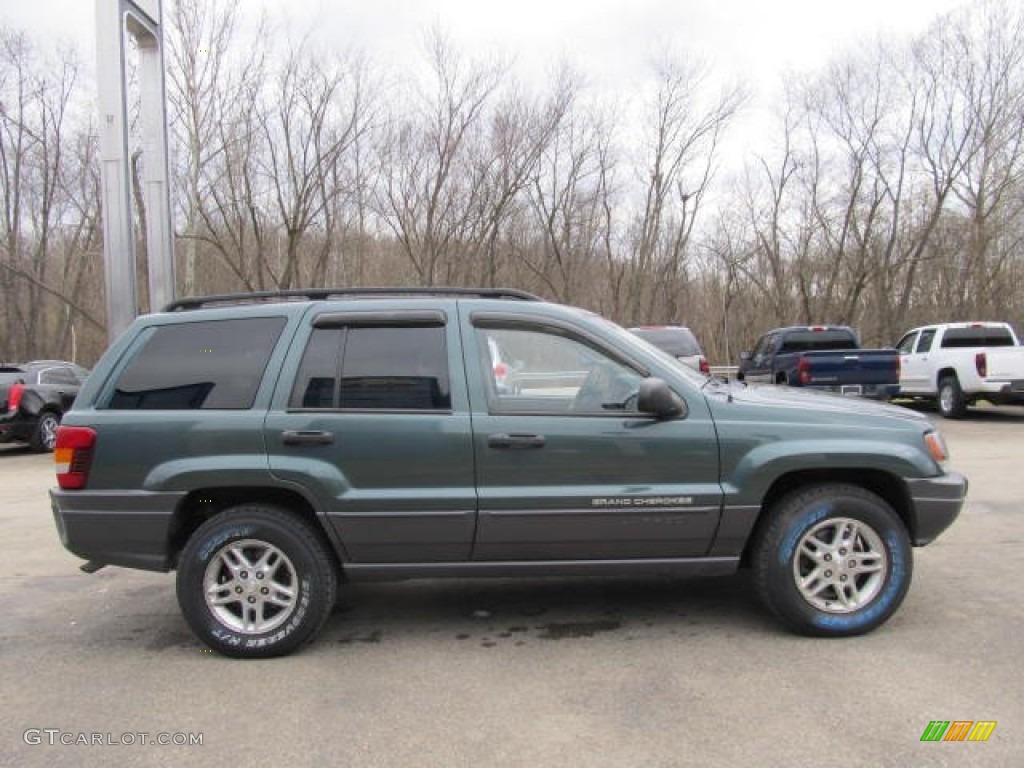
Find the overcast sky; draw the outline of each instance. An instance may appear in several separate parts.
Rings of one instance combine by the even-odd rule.
[[[753,88],[754,101],[747,110],[747,121],[766,109],[787,71],[814,70],[842,51],[879,35],[905,37],[921,31],[939,16],[964,4],[964,0],[770,0],[519,0],[497,3],[462,0],[241,0],[242,9],[268,7],[274,18],[290,24],[295,39],[312,30],[319,43],[344,49],[356,44],[373,57],[402,71],[420,61],[424,31],[436,24],[469,54],[499,52],[515,59],[515,71],[528,82],[538,79],[562,58],[569,62],[595,87],[620,96],[634,92],[638,83],[651,80],[648,64],[655,52],[667,49],[695,54],[706,59],[722,79],[741,78]],[[75,41],[86,56],[95,56],[95,0],[0,0],[0,23],[25,29],[35,35]]]
[[[641,68],[649,51],[667,45],[704,54],[721,72],[741,74],[758,83],[788,68],[808,68],[824,62],[832,53],[875,34],[905,34],[919,31],[941,14],[964,4],[964,0],[771,0],[517,0],[503,4],[463,0],[241,0],[242,8],[266,6],[288,16],[297,27],[314,28],[323,41],[337,41],[343,48],[353,41],[380,57],[392,59],[419,48],[423,30],[436,22],[466,49],[498,50],[516,57],[524,69],[538,68],[563,56],[597,82],[620,85]],[[76,40],[91,54],[94,47],[95,0],[0,0],[0,21],[40,34]]]

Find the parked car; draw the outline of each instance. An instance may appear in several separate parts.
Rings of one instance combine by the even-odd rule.
[[[862,395],[880,399],[889,399],[899,391],[899,353],[894,349],[862,349],[855,330],[846,326],[795,326],[775,329],[761,336],[752,350],[741,353],[737,378],[748,383],[765,383],[817,389],[848,395]]]
[[[108,565],[177,572],[178,604],[195,635],[212,648],[229,656],[260,657],[286,654],[314,637],[331,614],[340,581],[475,576],[711,575],[752,567],[755,586],[767,608],[798,633],[838,638],[874,630],[896,611],[911,583],[913,547],[929,543],[958,517],[967,481],[948,468],[944,441],[925,415],[884,404],[718,381],[688,369],[600,316],[513,291],[433,288],[298,291],[178,301],[162,312],[138,318],[101,358],[59,429],[55,454],[58,487],[50,493],[62,544],[84,560],[87,573]],[[490,340],[500,339],[517,356],[517,387],[501,387]]]
[[[72,405],[82,383],[88,374],[87,370],[73,363],[54,360],[40,360],[22,364],[0,365],[0,442],[27,442],[32,450],[40,452],[52,451],[55,444],[57,427],[64,414]]]
[[[691,330],[685,326],[671,325],[647,325],[628,329],[634,334],[667,353],[695,370],[710,375],[710,367],[697,339]]]
[[[962,418],[969,407],[982,400],[997,404],[1024,404],[1024,352],[1012,328],[1004,322],[963,322],[929,325],[910,330],[898,341],[897,348],[901,356],[900,395],[916,399],[936,400],[940,413],[946,418]]]

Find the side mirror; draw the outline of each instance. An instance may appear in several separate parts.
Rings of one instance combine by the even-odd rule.
[[[686,415],[687,409],[683,400],[674,393],[662,379],[652,377],[641,380],[638,391],[637,408],[642,413],[650,414],[660,420],[667,420]]]
[[[750,351],[743,351],[740,355],[740,361],[749,361],[752,356]]]

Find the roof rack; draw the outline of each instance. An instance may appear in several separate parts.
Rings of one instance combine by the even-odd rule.
[[[507,299],[530,301],[543,301],[539,296],[515,289],[448,287],[359,287],[351,288],[297,289],[211,295],[187,298],[174,301],[164,307],[163,312],[172,312],[190,310],[217,305],[245,304],[279,300],[322,300],[339,297],[420,296],[468,296],[482,298]]]

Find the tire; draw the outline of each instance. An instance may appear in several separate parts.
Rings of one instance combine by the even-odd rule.
[[[55,449],[57,428],[61,422],[58,414],[52,411],[45,411],[40,414],[35,428],[30,439],[29,445],[32,451],[42,453],[51,452]]]
[[[867,633],[885,622],[898,609],[910,585],[913,567],[911,546],[907,530],[893,509],[877,495],[853,485],[829,484],[804,489],[787,496],[771,509],[768,522],[755,541],[752,562],[755,585],[762,601],[771,612],[800,634],[825,637],[845,637]]]
[[[967,403],[957,378],[955,375],[947,375],[940,380],[937,399],[939,410],[943,417],[951,419],[959,419],[965,416],[967,409]]]
[[[334,607],[337,588],[337,568],[325,542],[307,522],[285,509],[266,505],[250,504],[233,507],[203,523],[189,539],[179,559],[176,594],[185,619],[199,639],[227,657],[258,658],[286,655],[317,635]]]

